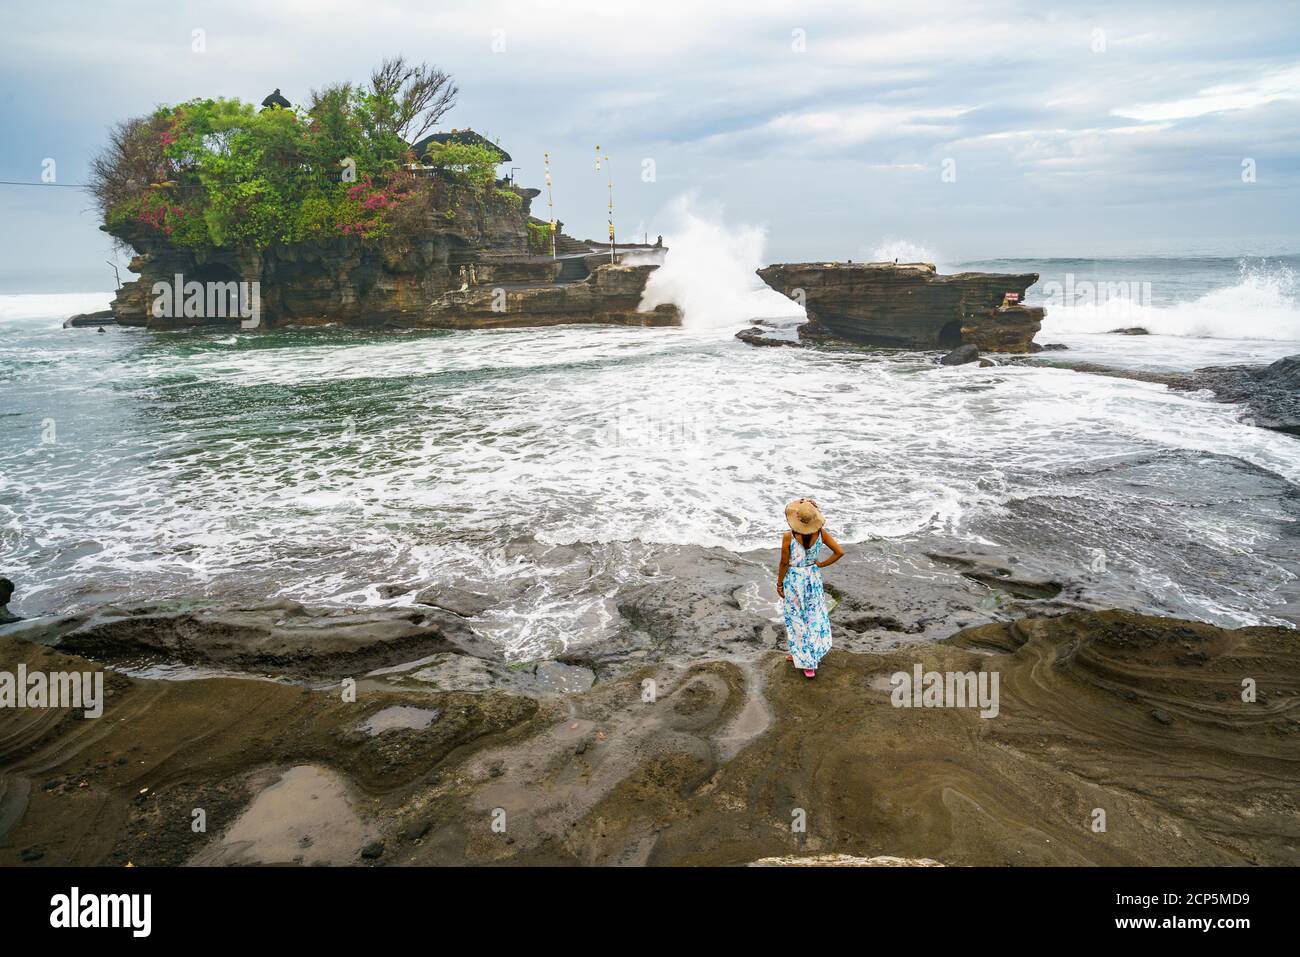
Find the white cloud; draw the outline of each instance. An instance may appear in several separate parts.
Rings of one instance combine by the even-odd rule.
[[[753,132],[759,135],[774,135],[800,139],[811,139],[834,145],[851,145],[866,141],[917,135],[941,136],[955,129],[951,122],[970,111],[970,107],[893,107],[874,104],[844,109],[784,114],[771,119]]]
[[[1143,121],[1180,120],[1233,110],[1247,110],[1280,100],[1300,99],[1300,65],[1267,75],[1249,83],[1223,84],[1198,91],[1194,96],[1159,102],[1117,108],[1111,111],[1113,115]]]

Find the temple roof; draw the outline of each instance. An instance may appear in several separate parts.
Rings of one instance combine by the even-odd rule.
[[[282,108],[286,109],[291,108],[292,104],[281,93],[279,88],[277,88],[263,100],[261,104],[263,108]]]
[[[412,148],[417,158],[422,160],[431,145],[435,143],[442,144],[450,142],[469,145],[484,146],[496,152],[499,156],[498,163],[511,162],[511,156],[494,143],[470,129],[465,129],[431,134],[414,144]]]

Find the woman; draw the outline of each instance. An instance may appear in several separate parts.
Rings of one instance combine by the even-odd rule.
[[[831,647],[831,630],[821,570],[839,560],[845,554],[837,541],[824,529],[824,520],[815,501],[803,497],[789,504],[784,511],[791,530],[783,534],[776,593],[782,598],[790,652],[787,658],[810,679],[815,677],[818,664]],[[824,545],[832,553],[824,560],[818,561]]]

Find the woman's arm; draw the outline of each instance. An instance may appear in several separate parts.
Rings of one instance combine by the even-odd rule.
[[[777,581],[776,590],[779,597],[784,598],[784,590],[783,585],[784,579],[788,570],[791,538],[791,532],[786,531],[783,535],[782,540],[780,559],[777,576]]]
[[[818,567],[825,568],[830,566],[843,557],[844,551],[837,541],[824,528],[820,531],[822,540],[832,552],[830,557],[822,561],[817,563]]]

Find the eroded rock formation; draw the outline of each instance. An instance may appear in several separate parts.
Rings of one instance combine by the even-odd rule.
[[[1037,281],[1038,274],[963,273],[940,276],[933,264],[853,263],[799,263],[769,265],[757,273],[773,289],[804,302],[809,317],[820,330],[848,340],[889,347],[949,349],[968,343],[985,352],[1021,353],[1031,351],[1034,335],[1039,331],[1045,310],[1017,305],[1003,306],[1005,294],[1012,293],[1022,302],[1025,291]]]
[[[238,326],[240,316],[186,316],[179,307],[155,316],[154,283],[176,284],[176,277],[205,284],[258,282],[260,326],[301,326],[334,323],[375,326],[469,328],[591,322],[672,325],[681,322],[677,308],[668,305],[643,314],[637,310],[645,283],[656,265],[626,266],[586,250],[557,258],[530,255],[528,247],[529,206],[537,190],[513,188],[518,205],[500,198],[501,189],[480,196],[466,190],[443,190],[416,235],[390,235],[372,239],[349,236],[259,248],[189,248],[175,243],[158,231],[134,222],[102,228],[138,252],[129,267],[140,279],[122,285],[111,307],[119,324],[160,330],[209,325]]]
[[[490,679],[467,688],[430,683],[426,669],[392,668],[422,651],[396,639],[409,624],[368,622],[330,639],[324,674],[336,674],[336,651],[367,648],[365,665],[388,659],[389,671],[368,675],[353,702],[332,682],[315,687],[232,676],[162,681],[107,671],[104,716],[93,720],[54,708],[0,708],[0,864],[166,866],[193,863],[358,863],[378,858],[415,865],[511,864],[736,865],[777,857],[901,858],[955,865],[1295,865],[1300,862],[1297,796],[1299,659],[1291,628],[1229,628],[1115,611],[1075,613],[982,624],[942,640],[858,655],[836,647],[815,682],[807,682],[777,650],[671,663],[648,656],[570,690],[526,685],[519,670],[462,654],[438,655],[493,670],[456,674]],[[47,635],[0,632],[0,653],[8,666],[46,673],[84,671],[118,651],[131,655],[163,622],[156,617],[138,627],[123,619],[51,644]],[[268,665],[287,652],[300,665],[312,626],[244,613],[173,618],[176,636],[204,660],[228,663],[233,624],[253,631],[234,640],[247,649],[273,638]],[[921,668],[924,673],[998,677],[997,715],[985,718],[975,706],[898,706],[897,679]],[[329,773],[341,799],[322,817],[325,793],[266,820],[259,802],[270,788]],[[648,626],[684,641],[701,623],[667,609]],[[496,807],[510,808],[510,841],[484,824]],[[808,831],[791,838],[791,807],[808,810]],[[194,807],[206,808],[211,830],[196,833],[188,823]],[[327,830],[347,838],[314,844],[300,838]],[[1243,678],[1258,686],[1257,697],[1243,701]],[[653,706],[641,698],[648,681],[658,690]],[[253,819],[267,824],[244,841]]]

